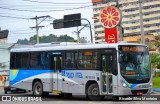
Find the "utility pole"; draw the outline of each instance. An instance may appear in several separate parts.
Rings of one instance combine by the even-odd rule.
[[[39,24],[43,22],[46,18],[50,18],[50,16],[43,16],[37,17],[37,16],[33,18],[29,18],[32,19],[36,20],[36,25],[37,26],[33,27],[29,27],[33,29],[34,28],[36,29],[36,39],[38,45],[39,42],[39,28],[45,27],[43,26],[39,26]],[[42,19],[40,18],[44,19],[39,22],[38,23],[38,19]]]
[[[80,37],[80,33],[82,29],[83,30],[86,26],[87,27],[88,24],[86,24],[80,29],[79,30],[77,26],[77,31],[73,31],[77,34],[77,40],[79,44],[81,39]]]
[[[79,37],[80,31],[78,29],[78,25],[77,28],[77,32],[76,30],[77,38],[78,44],[80,41],[80,35]]]
[[[142,1],[143,0],[139,0],[139,10],[140,22],[141,36],[141,44],[145,44],[144,32],[143,21],[142,7],[142,3],[141,5]]]

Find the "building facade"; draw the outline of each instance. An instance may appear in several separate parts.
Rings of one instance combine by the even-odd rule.
[[[143,9],[142,10],[142,14],[143,20],[142,18],[143,24],[144,34],[148,34],[159,35],[160,33],[160,0],[117,0],[119,5],[119,9],[121,10],[122,14],[122,20],[119,26],[123,28],[121,29],[120,27],[119,31],[120,33],[121,31],[124,37],[126,36],[139,35],[141,34],[140,23],[140,18],[139,9]],[[116,0],[92,0],[93,6],[93,17],[97,17],[98,18],[99,16],[100,11],[106,6],[113,5],[113,6],[116,5]],[[101,24],[99,20],[100,19],[95,19],[94,21],[95,37],[95,41],[96,43],[105,41],[104,34],[104,28]],[[139,7],[139,3],[141,3],[142,7],[140,8]]]
[[[0,86],[3,86],[4,85],[4,81],[8,79],[9,72],[10,60],[9,62],[10,58],[10,50],[13,45],[14,44],[4,43],[0,43]]]

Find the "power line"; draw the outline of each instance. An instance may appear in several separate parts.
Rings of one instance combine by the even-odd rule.
[[[24,0],[22,1],[26,1],[38,3],[42,3],[45,4],[43,3],[50,4],[84,4],[93,3],[91,2],[79,3],[62,3],[50,2],[44,2],[32,0]]]
[[[41,7],[45,8],[43,7],[50,8],[48,7],[53,8],[54,5],[54,8],[57,7],[55,8],[60,7],[71,7],[82,6],[86,6],[86,4],[84,5],[81,4],[77,5],[79,4],[73,5],[68,5],[70,4],[65,5],[61,4],[57,5],[59,4],[51,5],[12,5],[4,4],[6,5],[0,4],[0,6],[7,7],[13,7],[20,8],[18,7],[24,8],[29,7],[27,8],[36,7],[36,8],[39,7],[37,8]]]
[[[14,16],[12,15],[17,16],[21,16],[31,18],[30,16],[25,15],[21,15],[10,13],[0,13],[0,14],[9,15]]]
[[[80,3],[74,4],[66,4],[66,5],[62,3],[63,4],[44,4],[44,3],[41,5],[35,5],[37,4],[33,5],[32,6],[33,2],[30,6],[29,4],[24,5],[26,4],[21,5],[15,4],[16,5],[12,4],[0,4],[2,6],[11,6],[22,7],[26,6],[30,7],[34,6],[32,7],[41,6],[63,6],[61,5],[65,6],[69,6],[68,5],[70,6],[81,5],[88,5],[86,4],[78,4]]]
[[[8,16],[0,15],[0,17],[8,18],[21,19],[30,19],[30,18],[18,17],[12,16]]]
[[[26,36],[35,34],[35,32],[27,32],[19,33],[21,32],[18,33],[14,32],[10,35],[8,35],[12,37],[17,36],[17,37],[20,36]],[[53,32],[56,32],[65,34],[64,31],[60,30],[56,30],[54,31],[41,31],[41,34],[46,33],[47,33],[58,34]],[[65,30],[65,32],[73,32],[73,30]],[[15,34],[16,34],[16,35],[15,36]]]
[[[91,7],[93,5],[88,5],[86,6],[78,7],[65,9],[59,9],[55,10],[57,9],[53,10],[48,10],[40,11],[34,10],[30,10],[22,9],[24,10],[20,9],[16,9],[3,7],[0,6],[0,9],[11,10],[16,11],[20,11],[33,12],[48,12],[59,11],[63,11],[72,10],[86,8]]]
[[[20,30],[12,30],[9,32],[13,32],[22,31],[30,31],[30,29],[22,29]]]

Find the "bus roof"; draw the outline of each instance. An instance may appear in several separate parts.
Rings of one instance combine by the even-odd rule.
[[[101,44],[82,44],[74,43],[62,42],[64,43],[56,44],[49,43],[45,44],[47,43],[43,44],[38,44],[31,46],[32,45],[18,46],[19,47],[15,46],[15,47],[11,49],[11,52],[24,52],[39,51],[52,51],[67,50],[71,50],[86,49],[94,49],[109,48],[117,48],[118,45],[141,45],[143,44],[128,43],[119,43],[109,44],[105,43]]]

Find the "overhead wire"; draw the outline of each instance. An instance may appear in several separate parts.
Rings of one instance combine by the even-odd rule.
[[[0,13],[1,14],[5,15],[9,15],[14,16],[12,15],[16,16],[20,16],[27,17],[32,17],[27,15],[22,15],[10,13]]]
[[[31,18],[20,17],[10,16],[0,15],[0,17],[8,18],[21,19],[29,19]]]
[[[18,9],[13,8],[9,8],[1,6],[0,5],[0,9],[10,10],[17,11],[21,11],[36,12],[46,12],[61,11],[72,10],[77,9],[81,9],[90,7],[93,5],[87,5],[85,6],[78,7],[72,8],[61,9],[47,10],[38,10],[40,11],[32,10]],[[31,19],[27,16],[21,15],[12,14],[4,13],[0,13],[2,14],[6,14],[4,15],[0,15],[0,17],[7,18],[22,19],[28,19],[26,20]],[[75,4],[86,4],[91,2],[83,3],[60,3],[46,2],[39,2],[39,3],[43,3],[58,4],[67,4],[67,5],[71,4],[71,5],[75,6]],[[16,33],[17,31],[16,29],[14,33],[14,31],[9,31],[15,34],[28,34],[25,36],[32,35],[29,33],[36,33],[34,32],[19,33]],[[38,3],[38,1],[34,1],[30,0],[32,2],[37,2]],[[10,15],[15,15],[13,16],[8,16]],[[11,37],[12,37],[12,35],[8,35]],[[16,35],[19,36],[23,36],[21,35]],[[28,0],[23,0],[26,1]],[[24,17],[19,17],[22,16]]]
[[[22,9],[20,9],[8,8],[0,6],[0,9],[10,10],[15,11],[20,11],[33,12],[47,12],[60,11],[66,11],[80,9],[87,8],[93,6],[91,5],[86,5],[88,6],[77,7],[73,8],[61,9],[47,10],[39,10],[41,11],[36,10]]]
[[[84,4],[93,3],[91,2],[79,3],[70,3],[72,2],[68,3],[70,2],[62,3],[50,2],[45,2],[33,0],[24,0],[22,1],[27,1],[37,3],[41,3],[45,4],[43,3],[50,4]]]

